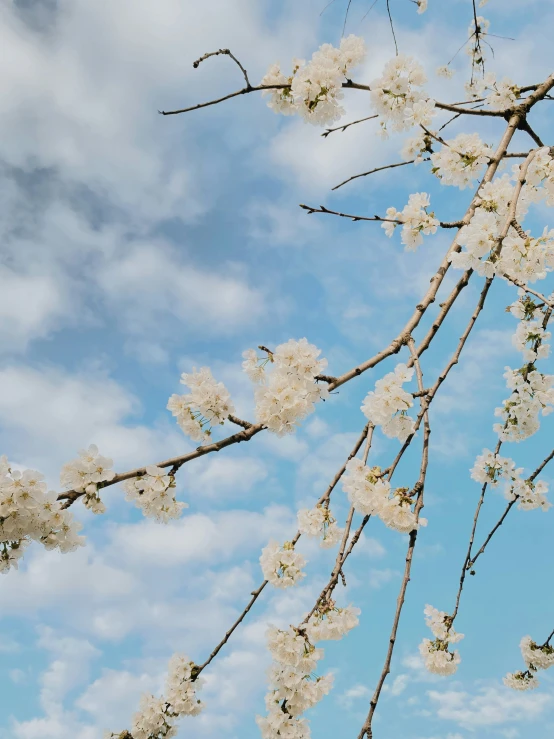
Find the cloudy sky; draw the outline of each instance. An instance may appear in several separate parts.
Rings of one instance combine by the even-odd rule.
[[[410,192],[426,190],[441,220],[461,218],[470,195],[432,183],[424,167],[381,173],[331,193],[330,188],[352,174],[398,159],[402,137],[382,142],[372,121],[321,139],[320,131],[295,119],[279,118],[254,94],[185,116],[160,117],[157,110],[185,107],[239,88],[243,78],[228,58],[211,59],[194,71],[191,62],[207,51],[229,46],[258,81],[272,62],[308,56],[322,43],[340,40],[347,1],[337,0],[322,14],[326,0],[115,0],[1,0],[0,39],[4,60],[0,101],[0,281],[0,448],[15,464],[43,471],[56,488],[60,468],[84,446],[95,442],[120,472],[192,449],[164,406],[183,372],[207,364],[231,391],[239,416],[253,418],[251,387],[239,368],[243,349],[304,337],[321,347],[332,374],[339,374],[389,344],[420,299],[448,244],[448,234],[436,234],[415,253],[405,253],[397,237],[389,241],[378,226],[304,214],[300,202],[371,215],[404,205]],[[31,547],[20,570],[1,579],[0,633],[2,714],[0,736],[10,739],[93,739],[127,726],[142,691],[160,691],[168,657],[177,650],[202,663],[260,583],[259,552],[271,537],[285,541],[296,529],[294,512],[318,499],[364,426],[360,403],[375,381],[395,364],[390,361],[339,390],[295,436],[281,440],[262,433],[249,443],[188,464],[178,476],[179,498],[190,503],[181,520],[166,526],[143,520],[115,486],[104,494],[108,514],[95,518],[77,504],[88,546],[66,556]],[[501,375],[506,365],[519,366],[510,338],[516,322],[504,309],[516,296],[504,285],[494,285],[488,308],[433,408],[432,456],[424,511],[430,525],[422,532],[391,673],[374,724],[376,739],[552,738],[554,730],[554,681],[545,674],[537,692],[518,695],[502,687],[501,676],[522,666],[517,644],[526,633],[541,641],[553,628],[551,513],[513,511],[472,578],[460,614],[462,665],[454,678],[436,680],[422,671],[416,646],[428,633],[422,616],[425,603],[451,610],[478,491],[467,472],[483,447],[494,447],[493,411],[506,395]],[[326,649],[325,668],[335,673],[335,688],[310,717],[314,738],[357,736],[382,665],[405,553],[406,539],[376,522],[368,527],[337,597],[362,609],[361,624],[347,639]],[[314,601],[333,557],[304,541],[299,547],[309,560],[307,584],[290,591],[267,591],[206,675],[204,715],[183,722],[180,737],[250,739],[259,736],[253,717],[263,710],[266,624],[294,624]],[[461,101],[468,60],[462,51],[452,63],[459,73],[450,84],[433,76],[464,42],[472,11],[470,0],[432,1],[422,17],[408,0],[390,0],[400,49],[422,60],[437,98]],[[554,8],[549,0],[492,0],[485,9],[496,37],[491,68],[525,86],[549,75]],[[355,79],[369,83],[395,53],[383,0],[365,17],[370,1],[353,0],[346,30],[366,38],[369,58]],[[423,370],[430,379],[443,367],[476,302],[480,280],[463,293],[438,345],[425,356]],[[517,463],[531,471],[550,450],[554,422],[550,416],[530,442],[508,448]],[[377,434],[371,461],[387,467],[399,444]],[[347,121],[369,115],[367,95],[352,92],[346,99]],[[493,491],[484,514],[482,535],[503,509],[502,495]],[[487,143],[498,141],[503,120],[475,124]],[[399,484],[413,485],[416,457],[410,454],[399,470]],[[532,114],[538,130],[548,134],[550,102]],[[538,208],[529,223],[540,230],[552,216]],[[333,509],[346,515],[345,495],[337,488]],[[518,133],[513,149],[529,148],[529,141]],[[439,298],[457,277],[448,275]]]

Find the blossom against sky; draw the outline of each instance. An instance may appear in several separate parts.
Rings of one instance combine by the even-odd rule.
[[[323,2],[206,1],[205,2],[7,2],[0,9],[0,32],[7,59],[0,123],[2,261],[0,403],[2,450],[16,465],[44,471],[51,486],[58,487],[59,470],[92,443],[119,470],[156,462],[194,448],[166,407],[170,395],[183,392],[179,375],[207,365],[229,390],[239,417],[254,419],[254,393],[241,367],[243,350],[263,344],[272,347],[303,336],[322,350],[331,374],[339,374],[389,342],[424,291],[448,242],[448,233],[426,234],[416,251],[405,251],[400,228],[389,239],[379,224],[351,223],[301,211],[298,203],[382,214],[407,204],[412,193],[427,192],[437,218],[454,221],[465,207],[464,193],[434,182],[418,167],[380,173],[330,193],[330,189],[354,174],[397,160],[410,132],[380,139],[374,120],[325,138],[302,118],[276,116],[261,97],[250,95],[186,116],[160,117],[157,110],[183,107],[238,89],[244,80],[228,58],[209,59],[194,71],[191,62],[209,50],[230,47],[257,82],[276,61],[288,70],[292,57],[309,59],[322,43],[339,45],[346,3],[335,2],[322,16]],[[176,650],[203,662],[263,578],[258,558],[270,540],[285,542],[297,528],[297,509],[311,509],[354,444],[365,420],[359,408],[377,381],[395,368],[397,357],[318,404],[297,435],[279,438],[267,434],[208,459],[193,460],[177,477],[176,497],[190,506],[166,526],[145,518],[117,486],[103,496],[108,518],[78,508],[88,544],[70,555],[29,547],[19,570],[2,579],[3,735],[12,739],[90,739],[127,725],[142,692],[163,690],[168,659]],[[468,343],[464,359],[437,396],[425,518],[391,676],[376,718],[375,734],[413,739],[549,738],[554,727],[554,690],[547,672],[538,692],[514,694],[502,684],[502,675],[519,668],[521,636],[549,634],[554,608],[548,576],[550,516],[542,511],[516,511],[476,570],[457,625],[465,635],[459,671],[445,682],[424,670],[418,646],[430,634],[423,615],[426,603],[451,609],[479,485],[469,475],[478,454],[496,443],[494,410],[505,399],[504,366],[517,367],[521,349],[511,344],[517,321],[503,310],[518,297],[506,285],[492,286],[491,306]],[[310,716],[314,737],[357,734],[382,664],[405,552],[404,537],[376,519],[361,540],[341,601],[360,608],[360,626],[339,644],[325,643],[326,669],[334,675],[334,688]],[[307,561],[305,582],[292,590],[269,590],[205,677],[203,715],[183,721],[180,737],[259,737],[254,715],[264,711],[267,623],[286,628],[311,607],[334,557],[307,539],[299,550]],[[458,72],[451,81],[433,75],[462,45],[472,14],[470,2],[432,3],[425,14],[401,0],[391,3],[400,51],[418,58],[437,97],[463,100],[468,61],[462,52],[453,63]],[[495,39],[491,67],[525,86],[549,75],[549,31],[554,20],[548,4],[492,0],[483,10],[496,33],[518,40]],[[352,3],[345,32],[363,36],[369,53],[354,75],[365,83],[380,77],[395,51],[384,7]],[[442,367],[477,299],[479,288],[470,284],[448,326],[449,339],[424,359],[430,376]],[[549,451],[553,417],[541,419],[543,433],[526,445],[512,445],[517,465],[532,471]],[[366,98],[344,92],[345,122],[372,114]],[[399,442],[378,433],[371,462],[385,465]],[[501,489],[492,492],[483,528],[496,519],[505,502]],[[491,146],[500,130],[495,120],[478,123],[480,139]],[[331,508],[339,521],[347,515],[347,497],[341,493]],[[406,476],[417,460],[409,454],[398,474]],[[438,297],[447,293],[456,277],[448,276]],[[538,110],[533,119],[539,129],[547,114]],[[518,132],[515,145],[528,146],[524,133]]]

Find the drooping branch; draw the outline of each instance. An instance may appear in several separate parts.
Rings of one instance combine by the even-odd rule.
[[[268,583],[265,579],[251,594],[251,598],[237,619],[225,634],[223,638],[212,651],[208,658],[201,665],[197,666],[196,674],[197,678],[203,670],[212,662],[231,637],[234,632],[244,620]],[[319,505],[327,503],[334,489],[340,480],[346,469],[347,463],[357,455],[364,441],[371,438],[368,434],[372,428],[370,424],[366,424],[361,434],[344,463],[335,475],[333,479],[323,494],[319,499],[315,505]],[[301,534],[298,530],[290,542],[294,545],[301,539]]]
[[[428,406],[426,400],[423,396],[420,401],[424,419],[424,432],[420,470],[420,474],[412,492],[417,496],[414,509],[416,526],[409,534],[409,541],[405,559],[404,573],[397,599],[397,603],[390,635],[385,659],[380,677],[371,700],[368,714],[357,739],[372,739],[372,720],[386,679],[389,673],[397,637],[398,629],[407,589],[410,580],[413,557],[418,535],[418,529],[417,524],[424,505],[424,489],[428,465],[429,453],[430,426],[428,416]],[[423,377],[413,339],[410,335],[407,342],[415,366],[419,391],[423,392]]]

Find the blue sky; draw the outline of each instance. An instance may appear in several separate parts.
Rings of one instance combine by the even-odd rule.
[[[239,366],[243,349],[305,336],[320,347],[337,375],[381,349],[396,335],[424,291],[449,242],[447,232],[428,238],[415,254],[403,252],[398,235],[389,241],[378,226],[304,214],[299,202],[370,214],[404,206],[410,193],[425,190],[442,221],[462,217],[471,192],[439,187],[423,166],[376,174],[331,193],[329,189],[349,175],[399,159],[402,136],[382,142],[372,121],[322,139],[317,128],[274,115],[255,94],[185,116],[162,118],[157,112],[209,99],[240,87],[239,71],[226,59],[211,59],[194,71],[191,62],[207,51],[229,46],[258,81],[272,62],[310,55],[321,42],[339,42],[346,3],[338,0],[321,16],[324,1],[204,0],[21,2],[0,4],[0,37],[8,62],[0,104],[0,137],[2,261],[0,267],[0,441],[11,462],[43,471],[56,488],[60,466],[91,442],[114,459],[118,472],[192,449],[164,407],[182,372],[207,363],[232,392],[239,416],[253,418],[251,389]],[[295,511],[318,499],[364,426],[360,401],[396,359],[341,388],[293,438],[278,439],[262,433],[249,443],[188,464],[178,476],[179,498],[190,503],[181,520],[166,527],[143,520],[115,486],[104,494],[108,514],[96,518],[77,505],[88,546],[69,556],[30,547],[20,570],[1,579],[0,678],[4,706],[0,736],[18,739],[91,739],[126,726],[142,691],[159,691],[168,657],[178,649],[203,662],[262,578],[257,559],[270,537],[284,540],[296,530]],[[520,360],[510,341],[517,322],[503,308],[514,300],[514,291],[495,283],[485,313],[432,409],[432,452],[424,513],[430,524],[422,531],[390,677],[373,726],[376,739],[550,738],[554,730],[554,684],[546,673],[539,691],[519,696],[502,687],[501,676],[521,666],[518,643],[526,633],[540,640],[552,630],[551,513],[513,511],[469,583],[459,618],[462,663],[455,677],[434,680],[418,664],[417,645],[428,633],[422,616],[425,603],[451,610],[478,491],[468,472],[481,448],[494,446],[493,411],[506,395],[502,371]],[[314,738],[357,736],[383,662],[407,540],[373,521],[346,572],[348,585],[339,600],[362,608],[361,624],[346,640],[326,647],[325,668],[335,672],[335,688],[310,716]],[[284,592],[268,590],[206,676],[206,713],[183,723],[180,737],[250,739],[259,735],[253,716],[263,710],[266,623],[292,624],[314,603],[333,555],[304,542],[299,546],[309,560],[306,584]],[[452,87],[432,74],[463,43],[472,12],[468,0],[433,1],[421,17],[409,1],[391,0],[400,49],[421,59],[438,99],[461,100],[468,59],[459,53]],[[494,32],[518,41],[495,39],[492,68],[526,85],[550,74],[549,32],[554,22],[552,3],[491,0],[484,10]],[[369,83],[395,53],[382,0],[361,23],[369,3],[353,0],[346,31],[365,36],[369,54],[356,79]],[[479,277],[467,287],[422,367],[429,380],[443,367],[477,301]],[[531,471],[550,450],[554,420],[550,416],[529,442],[505,446],[518,464]],[[386,467],[399,445],[377,434],[372,462]],[[491,492],[480,530],[485,534],[505,504],[500,493]],[[346,121],[370,114],[365,94],[348,94]],[[491,144],[497,141],[503,121],[477,121],[475,129]],[[398,471],[398,484],[412,484],[418,459],[410,452]],[[548,135],[550,101],[531,117],[538,130]],[[528,224],[541,231],[551,214],[536,208]],[[345,516],[345,495],[337,488],[332,508]],[[512,149],[529,148],[527,137],[518,133]],[[458,277],[446,277],[439,299]]]

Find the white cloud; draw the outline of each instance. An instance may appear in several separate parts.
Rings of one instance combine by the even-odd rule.
[[[202,514],[186,515],[179,520],[165,526],[149,521],[133,524],[120,525],[114,530],[111,548],[115,557],[135,566],[165,567],[196,563],[212,563],[257,550],[273,537],[283,541],[295,531],[295,520],[290,509],[282,506],[270,505],[262,513],[239,510],[233,510],[215,513],[209,516]]]
[[[1,337],[0,346],[5,350],[12,351],[25,348],[31,339],[46,336],[54,325],[61,320],[67,320],[70,306],[66,296],[60,289],[53,276],[46,274],[35,274],[31,271],[19,273],[7,267],[0,267],[0,333]]]
[[[71,374],[62,369],[49,366],[34,368],[22,365],[11,365],[0,370],[0,420],[4,429],[1,436],[4,448],[9,448],[14,461],[37,468],[54,479],[62,463],[75,456],[79,448],[95,442],[104,454],[113,458],[116,469],[127,469],[132,466],[156,462],[183,451],[186,443],[182,434],[169,420],[158,428],[127,422],[141,411],[137,398],[103,372],[94,369]]]
[[[482,687],[477,694],[454,690],[440,691],[434,690],[427,692],[437,716],[443,719],[454,721],[463,728],[474,729],[478,727],[491,726],[522,721],[530,722],[536,719],[548,708],[554,704],[554,696],[544,693],[517,693],[504,688],[494,686]]]
[[[128,726],[132,715],[138,708],[141,693],[156,693],[160,691],[162,679],[159,675],[154,676],[144,673],[138,674],[127,671],[118,671],[111,669],[103,669],[101,676],[92,682],[76,700],[75,705],[89,714],[92,720],[99,723],[100,729],[121,730]]]
[[[349,688],[337,697],[337,701],[343,706],[348,709],[350,709],[356,700],[362,698],[366,698],[371,695],[369,690],[364,684],[357,684]]]
[[[254,487],[259,492],[263,487],[263,481],[267,478],[268,472],[264,462],[256,458],[235,455],[231,457],[217,456],[201,460],[203,464],[196,466],[190,465],[189,469],[185,468],[185,484],[187,491],[203,499],[216,498],[221,502],[240,499],[246,497]]]
[[[390,694],[393,696],[398,696],[404,692],[409,682],[410,678],[407,674],[401,674],[396,676],[390,688]]]
[[[160,323],[160,316],[173,317],[198,331],[208,331],[215,334],[225,334],[235,329],[255,322],[265,311],[264,299],[261,291],[248,285],[240,268],[229,264],[224,265],[225,274],[214,269],[204,270],[184,262],[177,257],[176,251],[163,244],[152,245],[139,244],[126,254],[108,263],[100,270],[97,280],[105,292],[113,315],[122,316],[128,329],[136,333],[147,333],[155,330]]]

